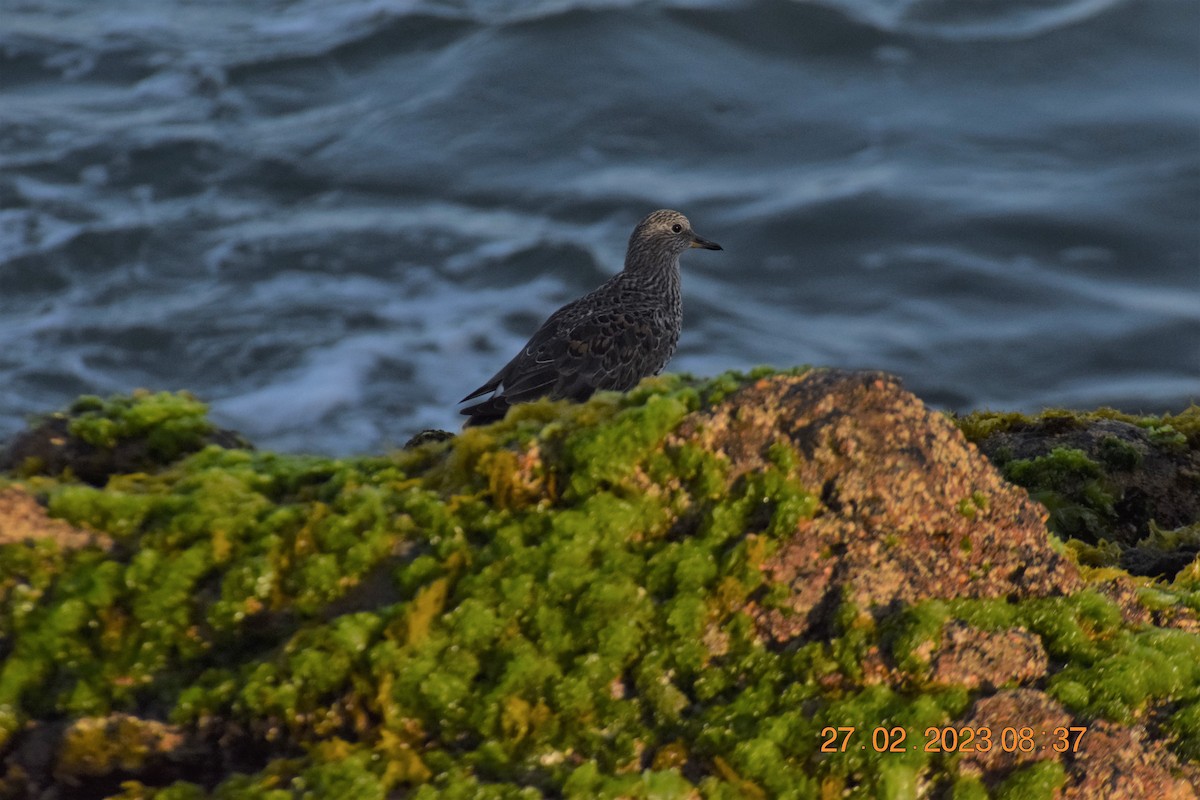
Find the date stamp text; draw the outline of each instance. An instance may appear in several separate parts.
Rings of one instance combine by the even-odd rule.
[[[993,728],[989,727],[927,727],[921,737],[913,736],[902,726],[878,726],[860,731],[856,726],[824,727],[821,731],[821,753],[833,753],[870,749],[876,752],[904,752],[921,749],[925,752],[989,752],[994,748],[1007,752],[1031,753],[1040,750],[1052,750],[1060,753],[1077,752],[1087,728],[1079,726],[1062,726],[1047,730],[1039,730],[1029,726]]]

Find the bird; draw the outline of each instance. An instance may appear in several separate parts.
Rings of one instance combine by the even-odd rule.
[[[677,211],[662,208],[647,215],[636,225],[630,237],[623,270],[595,290],[561,307],[546,319],[520,351],[490,379],[459,402],[464,403],[490,393],[488,397],[459,411],[468,418],[463,427],[485,425],[502,419],[512,405],[544,397],[582,402],[599,390],[628,391],[644,377],[660,374],[676,350],[682,324],[680,257],[687,249],[723,250],[719,244],[695,234],[687,217]]]

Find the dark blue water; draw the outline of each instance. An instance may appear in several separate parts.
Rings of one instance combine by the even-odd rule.
[[[685,332],[672,368],[706,375],[728,368],[806,363],[893,370],[931,404],[955,409],[1114,405],[1131,411],[1177,409],[1200,397],[1200,3],[1190,0],[852,0],[725,2],[245,2],[0,0],[0,437],[79,394],[184,387],[213,402],[217,418],[267,447],[340,453],[384,449],[422,428],[457,426],[454,402],[497,370],[549,312],[618,270],[632,223],[652,208],[676,207],[727,250],[685,255]]]

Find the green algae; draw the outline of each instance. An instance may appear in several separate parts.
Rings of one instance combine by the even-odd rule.
[[[950,795],[951,800],[988,800],[989,794],[981,779],[972,775],[960,775],[955,779]]]
[[[746,376],[728,375],[707,383],[667,377],[578,407],[535,402],[499,424],[389,458],[330,459],[205,448],[155,473],[115,475],[103,490],[62,479],[30,482],[54,516],[110,534],[117,546],[63,551],[48,543],[0,546],[0,627],[9,646],[0,675],[0,740],[11,740],[28,721],[126,713],[252,744],[261,755],[240,774],[198,777],[158,786],[129,781],[117,797],[143,799],[342,797],[569,797],[905,797],[930,778],[956,797],[988,797],[982,783],[955,775],[952,757],[915,748],[880,753],[870,739],[877,729],[912,736],[963,717],[973,697],[961,687],[930,687],[923,678],[946,621],[957,619],[987,630],[1023,627],[1038,637],[1056,664],[1047,689],[1070,710],[1090,719],[1143,720],[1159,714],[1174,753],[1198,759],[1200,636],[1126,624],[1113,603],[1097,593],[1033,601],[931,601],[872,614],[842,600],[827,639],[775,649],[761,643],[746,604],[784,608],[789,588],[769,584],[759,567],[820,504],[796,479],[795,453],[776,446],[765,469],[729,485],[723,461],[694,445],[662,446],[687,413],[744,385]],[[1009,776],[993,796],[1042,796],[1063,782],[1062,766],[1038,764]],[[877,649],[913,680],[891,687],[870,681],[862,666]],[[1200,602],[1200,577],[1179,576],[1159,601]],[[854,727],[858,747],[822,753],[824,727]],[[98,747],[88,757],[120,767],[119,755]],[[959,511],[974,514],[987,506],[972,496]]]
[[[207,406],[188,393],[151,393],[142,391],[129,396],[116,395],[105,399],[95,396],[84,396],[75,401],[68,412],[70,434],[95,447],[113,449],[123,440],[144,438],[153,456],[169,462],[183,453],[196,451],[215,429],[206,416]]]
[[[1081,429],[1096,421],[1111,420],[1127,423],[1146,430],[1153,440],[1160,443],[1200,448],[1200,405],[1193,404],[1180,413],[1155,416],[1130,414],[1106,407],[1090,411],[1079,411],[1064,409],[1047,409],[1035,416],[1012,412],[976,411],[954,420],[969,440],[977,443],[997,433],[1029,429],[1035,426],[1050,424],[1058,430]]]
[[[1090,412],[1073,412],[1055,408],[1034,416],[979,411],[956,420],[966,437],[983,448],[1007,479],[1027,489],[1049,512],[1049,529],[1068,544],[1067,553],[1082,566],[1093,568],[1121,568],[1137,575],[1170,577],[1190,560],[1198,545],[1190,531],[1200,510],[1195,501],[1200,487],[1200,406],[1194,405],[1177,415],[1137,416],[1106,409]],[[1048,441],[1059,445],[1046,450]]]
[[[953,616],[987,631],[1022,627],[1038,636],[1050,657],[1063,665],[1047,681],[1047,692],[1071,711],[1086,718],[1129,722],[1143,720],[1166,705],[1179,704],[1189,707],[1200,700],[1200,637],[1190,632],[1152,627],[1131,627],[1125,623],[1117,603],[1089,589],[1072,596],[1027,600],[1015,605],[1002,600],[955,600],[946,604]],[[1194,748],[1194,744],[1181,738],[1175,742],[1185,748]],[[1187,715],[1181,718],[1180,729],[1186,729]]]
[[[1051,760],[1041,760],[1017,771],[1008,777],[997,787],[994,797],[998,800],[1050,800],[1058,795],[1058,791],[1065,782],[1066,777],[1064,767],[1060,762]]]
[[[1114,490],[1107,480],[1105,470],[1081,450],[1055,447],[1049,454],[1035,458],[1008,461],[1001,467],[1004,478],[1030,489],[1030,495],[1050,511],[1050,528],[1065,538],[1078,538],[1111,528],[1117,519],[1114,505],[1117,498]]]
[[[930,655],[941,643],[941,638],[946,622],[951,619],[951,610],[944,601],[932,600],[909,606],[888,619],[881,636],[881,641],[897,667],[913,675],[924,675],[930,664]]]
[[[68,471],[76,478],[101,486],[110,475],[140,471],[153,471],[211,443],[245,447],[245,442],[235,433],[217,428],[207,417],[207,406],[188,393],[151,392],[139,390],[128,396],[116,395],[106,399],[93,396],[82,397],[65,410],[41,417],[30,430],[17,438],[7,452],[0,452],[0,465],[20,476],[55,475]]]
[[[922,601],[889,619],[882,640],[898,667],[914,676],[919,686],[928,674],[929,654],[939,645],[944,623],[956,619],[988,632],[1019,628],[1036,634],[1052,660],[1062,665],[1047,680],[1046,691],[1073,713],[1085,719],[1104,719],[1123,722],[1145,722],[1165,713],[1169,744],[1184,757],[1195,759],[1200,750],[1200,710],[1200,637],[1184,631],[1127,625],[1116,602],[1090,589],[1071,596],[1027,600],[1017,603],[1001,600]],[[1180,605],[1180,590],[1160,585],[1149,589],[1163,608]]]
[[[1113,541],[1102,539],[1094,544],[1078,539],[1070,539],[1066,545],[1073,559],[1082,566],[1093,568],[1119,568],[1130,558],[1127,554],[1131,549],[1144,557],[1157,555],[1162,556],[1178,553],[1194,553],[1200,550],[1200,521],[1169,530],[1161,529],[1152,519],[1148,525],[1149,531],[1147,535],[1133,543],[1130,547],[1124,547]]]

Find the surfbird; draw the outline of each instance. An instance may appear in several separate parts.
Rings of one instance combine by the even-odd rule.
[[[584,401],[598,390],[628,391],[644,377],[661,373],[676,349],[682,322],[680,255],[689,248],[721,250],[721,246],[695,234],[687,217],[674,210],[657,210],[639,221],[630,238],[623,270],[600,287],[559,309],[543,323],[520,352],[490,379],[459,402],[466,402],[490,393],[488,398],[460,410],[468,419],[465,426],[488,424],[502,418],[512,405],[544,397]]]

